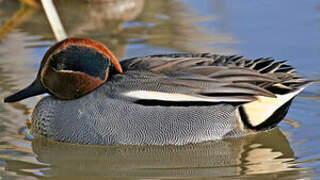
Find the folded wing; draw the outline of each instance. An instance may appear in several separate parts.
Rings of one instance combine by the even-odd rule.
[[[138,80],[141,82],[145,81],[146,84],[155,84],[147,89],[141,89],[131,90],[125,93],[125,95],[136,99],[140,102],[151,101],[165,101],[169,105],[173,103],[175,104],[188,105],[188,102],[199,105],[207,105],[211,103],[219,103],[224,102],[228,103],[241,104],[255,101],[264,97],[275,99],[280,95],[288,94],[292,92],[296,92],[310,82],[296,75],[292,66],[284,64],[286,61],[275,62],[273,58],[263,58],[252,60],[239,56],[222,56],[210,54],[186,54],[156,55],[129,59],[121,62],[123,68],[125,72],[136,71],[147,74]]]

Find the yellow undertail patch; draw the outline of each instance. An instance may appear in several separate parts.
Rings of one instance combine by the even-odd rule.
[[[248,119],[248,122],[253,126],[257,126],[267,120],[274,112],[291,99],[304,89],[305,88],[301,88],[301,89],[295,91],[284,95],[275,95],[278,97],[274,98],[267,97],[261,96],[256,96],[257,100],[252,102],[247,103],[243,105],[242,106],[245,112]]]

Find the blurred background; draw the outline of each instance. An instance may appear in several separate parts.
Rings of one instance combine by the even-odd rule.
[[[178,52],[209,52],[221,54],[240,54],[250,58],[273,57],[278,60],[290,59],[289,63],[297,68],[299,73],[311,79],[320,79],[320,0],[295,1],[285,0],[256,1],[246,0],[199,0],[195,1],[179,0],[52,0],[54,6],[44,9],[43,3],[50,4],[51,0],[0,0],[0,95],[1,99],[0,106],[0,177],[4,179],[86,179],[85,175],[93,175],[100,178],[109,178],[120,177],[125,179],[156,178],[207,178],[274,179],[306,179],[319,178],[320,168],[320,130],[320,87],[317,83],[305,90],[294,102],[285,120],[279,124],[280,128],[254,136],[183,147],[150,147],[138,148],[116,147],[96,148],[61,144],[39,140],[31,142],[25,139],[26,123],[38,98],[32,98],[13,104],[3,104],[3,98],[27,85],[35,78],[42,57],[48,48],[63,37],[89,37],[102,42],[107,45],[119,60],[131,57],[154,54]],[[52,18],[52,9],[59,18]]]

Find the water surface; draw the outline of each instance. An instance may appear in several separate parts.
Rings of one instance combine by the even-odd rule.
[[[320,130],[320,86],[316,84],[308,88],[295,99],[285,120],[280,123],[279,127],[268,132],[241,138],[185,146],[143,147],[129,146],[103,147],[62,144],[40,139],[29,141],[24,138],[26,123],[34,106],[40,98],[32,98],[13,104],[0,103],[0,177],[4,179],[86,179],[86,176],[93,176],[99,179],[119,177],[123,179],[142,179],[199,178],[208,179],[213,178],[258,179],[318,179],[320,171]],[[320,79],[320,1],[310,0],[301,1],[277,0],[264,1],[207,0],[188,1],[178,0],[120,0],[116,3],[90,3],[84,0],[54,0],[63,25],[68,36],[90,37],[105,43],[119,59],[152,54],[178,52],[210,52],[222,54],[240,54],[252,58],[267,57],[271,56],[278,60],[289,59],[291,65],[295,66],[301,74],[312,79]],[[15,0],[0,0],[0,95],[1,99],[29,84],[35,76],[42,57],[50,45],[54,44],[55,38],[42,8],[27,5]]]

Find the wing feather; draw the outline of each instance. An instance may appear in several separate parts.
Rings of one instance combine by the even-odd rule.
[[[254,60],[248,59],[242,56],[223,56],[206,53],[196,54],[183,53],[181,54],[157,55],[128,59],[121,62],[123,68],[126,73],[135,72],[139,72],[137,76],[143,74],[145,78],[149,79],[148,83],[155,84],[144,90],[138,88],[124,93],[128,96],[139,99],[149,99],[186,102],[190,101],[209,102],[225,102],[244,103],[255,100],[260,96],[276,98],[278,94],[285,94],[295,91],[307,83],[308,81],[296,75],[292,66],[285,64],[288,61],[280,61],[276,62],[273,58],[261,58]]]

